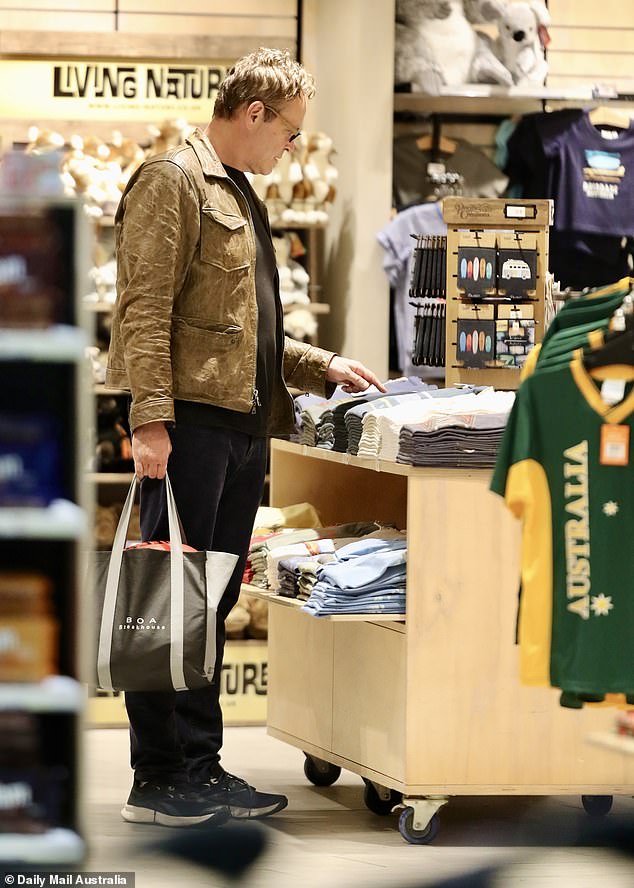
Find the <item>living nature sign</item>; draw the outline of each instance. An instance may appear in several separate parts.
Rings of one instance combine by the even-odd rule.
[[[0,61],[0,88],[12,107],[4,109],[4,115],[22,119],[40,120],[44,119],[157,120],[157,116],[174,115],[185,117],[192,123],[206,122],[211,116],[216,93],[226,71],[226,65],[217,63],[202,65],[180,61],[154,63],[86,60],[50,61]]]
[[[82,64],[70,63],[63,65],[55,65],[53,69],[53,94],[54,98],[109,99],[141,99],[211,100],[215,95],[224,72],[218,67],[168,65]]]

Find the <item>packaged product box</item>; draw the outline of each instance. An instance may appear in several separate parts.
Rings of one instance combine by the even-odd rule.
[[[0,617],[0,682],[37,682],[50,675],[57,674],[57,656],[58,628],[55,620],[49,616],[37,617]]]

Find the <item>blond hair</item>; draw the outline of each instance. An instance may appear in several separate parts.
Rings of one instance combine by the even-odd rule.
[[[259,99],[265,104],[274,107],[299,96],[310,99],[315,95],[314,78],[303,67],[300,63],[293,59],[288,50],[261,48],[239,59],[228,71],[219,88],[214,107],[214,117],[231,118],[236,109],[245,103]],[[271,112],[266,111],[267,117],[272,117]]]

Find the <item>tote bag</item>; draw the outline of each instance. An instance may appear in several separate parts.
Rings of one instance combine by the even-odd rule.
[[[95,552],[95,571],[97,626],[96,685],[105,690],[144,691],[186,690],[207,686],[213,679],[216,654],[216,628],[217,608],[238,560],[235,554],[207,551],[183,551],[181,529],[171,485],[166,475],[165,481],[170,539],[169,551],[140,546],[126,550],[125,543],[136,490],[136,477],[132,481],[115,535],[112,552]]]

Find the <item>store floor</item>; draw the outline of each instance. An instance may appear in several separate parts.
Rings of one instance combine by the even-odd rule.
[[[500,867],[490,885],[501,888],[631,888],[634,884],[634,857],[627,858],[607,850],[586,847],[552,848],[543,846],[554,840],[565,845],[586,816],[577,797],[539,798],[457,798],[441,811],[441,829],[432,846],[416,846],[405,843],[396,828],[396,817],[377,817],[363,806],[361,779],[345,770],[335,785],[325,789],[314,787],[303,776],[303,753],[267,736],[264,727],[239,727],[226,729],[224,766],[262,788],[288,794],[290,807],[266,822],[230,826],[221,845],[225,853],[231,854],[236,830],[244,826],[246,841],[252,828],[264,830],[267,848],[239,883],[165,852],[165,844],[184,831],[124,823],[119,812],[130,788],[127,735],[124,729],[91,729],[86,732],[87,828],[91,849],[86,868],[99,871],[135,871],[137,888],[203,888],[238,884],[247,888],[322,888],[357,888],[427,886],[490,866]],[[613,811],[599,826],[634,815],[633,799],[615,799]],[[214,842],[228,827],[215,831]],[[200,832],[201,845],[208,839]]]

